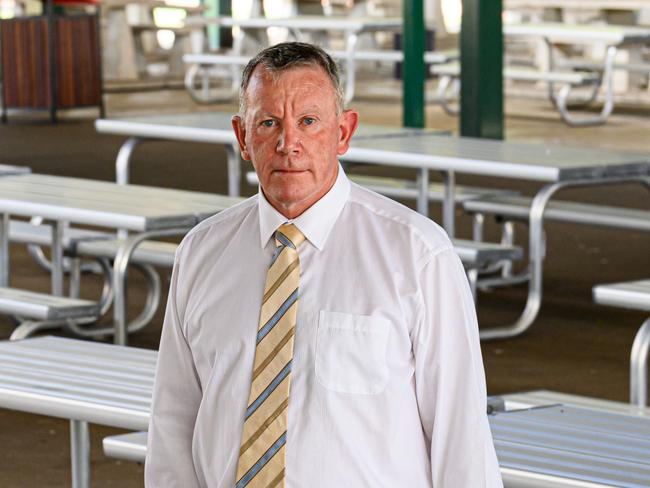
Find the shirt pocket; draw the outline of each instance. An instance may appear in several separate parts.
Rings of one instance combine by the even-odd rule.
[[[390,322],[386,318],[334,312],[320,311],[319,315],[315,362],[315,372],[318,382],[327,389],[338,392],[356,394],[377,394],[384,390],[388,380],[388,368],[386,362],[386,352]]]

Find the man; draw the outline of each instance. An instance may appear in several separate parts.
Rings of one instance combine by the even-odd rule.
[[[232,120],[243,158],[252,161],[260,181],[260,194],[203,222],[188,234],[177,251],[160,348],[149,434],[146,486],[161,487],[421,488],[501,487],[499,471],[486,416],[486,392],[474,308],[464,272],[448,238],[436,224],[413,211],[349,182],[336,158],[347,150],[358,121],[357,112],[343,109],[336,64],[320,49],[303,43],[285,43],[260,52],[244,70],[239,115]]]

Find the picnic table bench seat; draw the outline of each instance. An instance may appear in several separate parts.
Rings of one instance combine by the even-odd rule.
[[[21,321],[20,325],[14,329],[10,337],[11,341],[21,339],[41,329],[59,325],[69,320],[92,319],[98,318],[101,313],[101,304],[97,302],[76,298],[59,296],[8,287],[0,287],[0,313],[13,316],[19,317]]]
[[[55,296],[48,294],[8,287],[0,287],[0,313],[19,316],[36,320],[61,320],[97,316],[99,312],[99,305],[95,302],[76,298]]]
[[[608,100],[603,111],[599,116],[582,119],[575,118],[569,111],[569,96],[573,87],[589,87],[591,91],[589,96],[579,102],[583,105],[587,105],[596,98],[603,77],[596,71],[550,71],[540,70],[533,67],[507,66],[503,69],[503,77],[508,80],[534,82],[546,82],[549,87],[549,96],[556,106],[562,118],[570,126],[593,125],[604,123],[611,110]],[[457,60],[446,63],[434,64],[430,67],[431,73],[439,77],[439,82],[437,90],[437,100],[448,115],[458,115],[459,107],[452,104],[452,100],[457,99],[459,92],[460,66]],[[554,84],[561,86],[557,91],[553,91]]]
[[[599,77],[596,73],[589,71],[543,71],[533,68],[518,66],[506,66],[503,70],[503,74],[505,78],[519,81],[540,81],[556,83],[564,83],[574,85],[580,85],[596,83],[599,81]],[[460,76],[460,64],[455,61],[453,62],[435,65],[431,67],[432,73],[441,76],[447,76],[457,78]]]
[[[166,242],[150,240],[145,240],[137,247],[132,256],[131,263],[164,267],[169,268],[173,267],[176,248],[177,244]],[[79,242],[76,246],[75,252],[80,256],[111,259],[115,257],[122,243],[119,239],[107,239]]]
[[[42,245],[47,246],[51,245],[52,239],[52,226],[45,224],[36,224],[25,221],[11,220],[9,226],[9,240],[16,243]],[[86,229],[72,228],[68,227],[64,229],[63,238],[63,247],[69,250],[77,241],[91,239],[107,239],[115,236],[109,233]]]
[[[193,53],[183,55],[183,61],[188,64],[216,65],[239,66],[244,66],[250,61],[251,56],[223,53]],[[396,50],[358,50],[354,52],[354,59],[358,61],[378,61],[399,62],[403,62],[403,52]],[[459,51],[436,51],[434,52],[425,52],[424,57],[425,62],[431,64],[446,63],[459,58]],[[328,50],[328,54],[335,59],[346,59],[348,56],[348,52],[343,50]]]
[[[141,431],[104,437],[102,443],[105,456],[112,458],[137,462],[144,463],[147,451],[147,431]]]
[[[85,229],[73,228],[66,228],[64,232],[63,245],[66,250],[80,256],[111,259],[115,257],[121,244],[120,240],[115,238],[115,234]],[[132,256],[131,262],[135,263],[165,267],[172,267],[176,244],[158,241],[147,240],[140,244]],[[11,220],[10,225],[10,241],[18,243],[48,246],[51,245],[51,227],[47,225],[38,225],[23,221]]]
[[[650,231],[650,211],[639,209],[635,209],[562,201],[552,201],[548,204],[545,214],[545,219],[566,222],[631,230]],[[507,220],[528,221],[532,198],[509,195],[498,195],[494,196],[480,197],[462,202],[465,211],[471,214],[492,214]]]
[[[598,285],[593,288],[594,301],[599,304],[613,306],[641,311],[650,312],[650,279]],[[630,357],[630,402],[638,407],[645,407],[648,402],[648,373],[650,349],[650,317],[643,322],[636,335],[632,347]]]
[[[400,178],[352,174],[348,177],[354,182],[381,194],[394,198],[417,199],[418,195],[417,183],[413,180]],[[467,200],[490,196],[496,196],[517,195],[518,191],[476,187],[471,187],[459,185],[455,187],[455,201],[460,204]],[[445,187],[443,184],[434,182],[429,184],[428,189],[428,197],[430,201],[439,202],[444,201]]]

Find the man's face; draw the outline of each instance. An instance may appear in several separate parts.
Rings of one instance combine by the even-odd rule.
[[[338,168],[337,156],[345,153],[358,122],[358,113],[349,110],[338,115],[334,87],[326,72],[319,66],[295,67],[272,75],[259,65],[252,74],[246,93],[246,112],[242,118],[235,116],[232,122],[240,147],[243,159],[252,161],[258,176],[262,190],[271,205],[288,218],[297,217],[329,191],[337,178]]]

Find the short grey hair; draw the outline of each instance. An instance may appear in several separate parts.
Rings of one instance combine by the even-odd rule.
[[[323,69],[330,79],[334,88],[336,96],[337,113],[341,113],[344,107],[343,91],[341,86],[338,67],[336,63],[322,48],[308,43],[298,42],[285,42],[266,48],[249,61],[243,71],[239,94],[239,116],[244,117],[246,110],[246,92],[251,78],[256,68],[261,65],[268,73],[275,74],[296,67],[304,67],[319,66]]]

